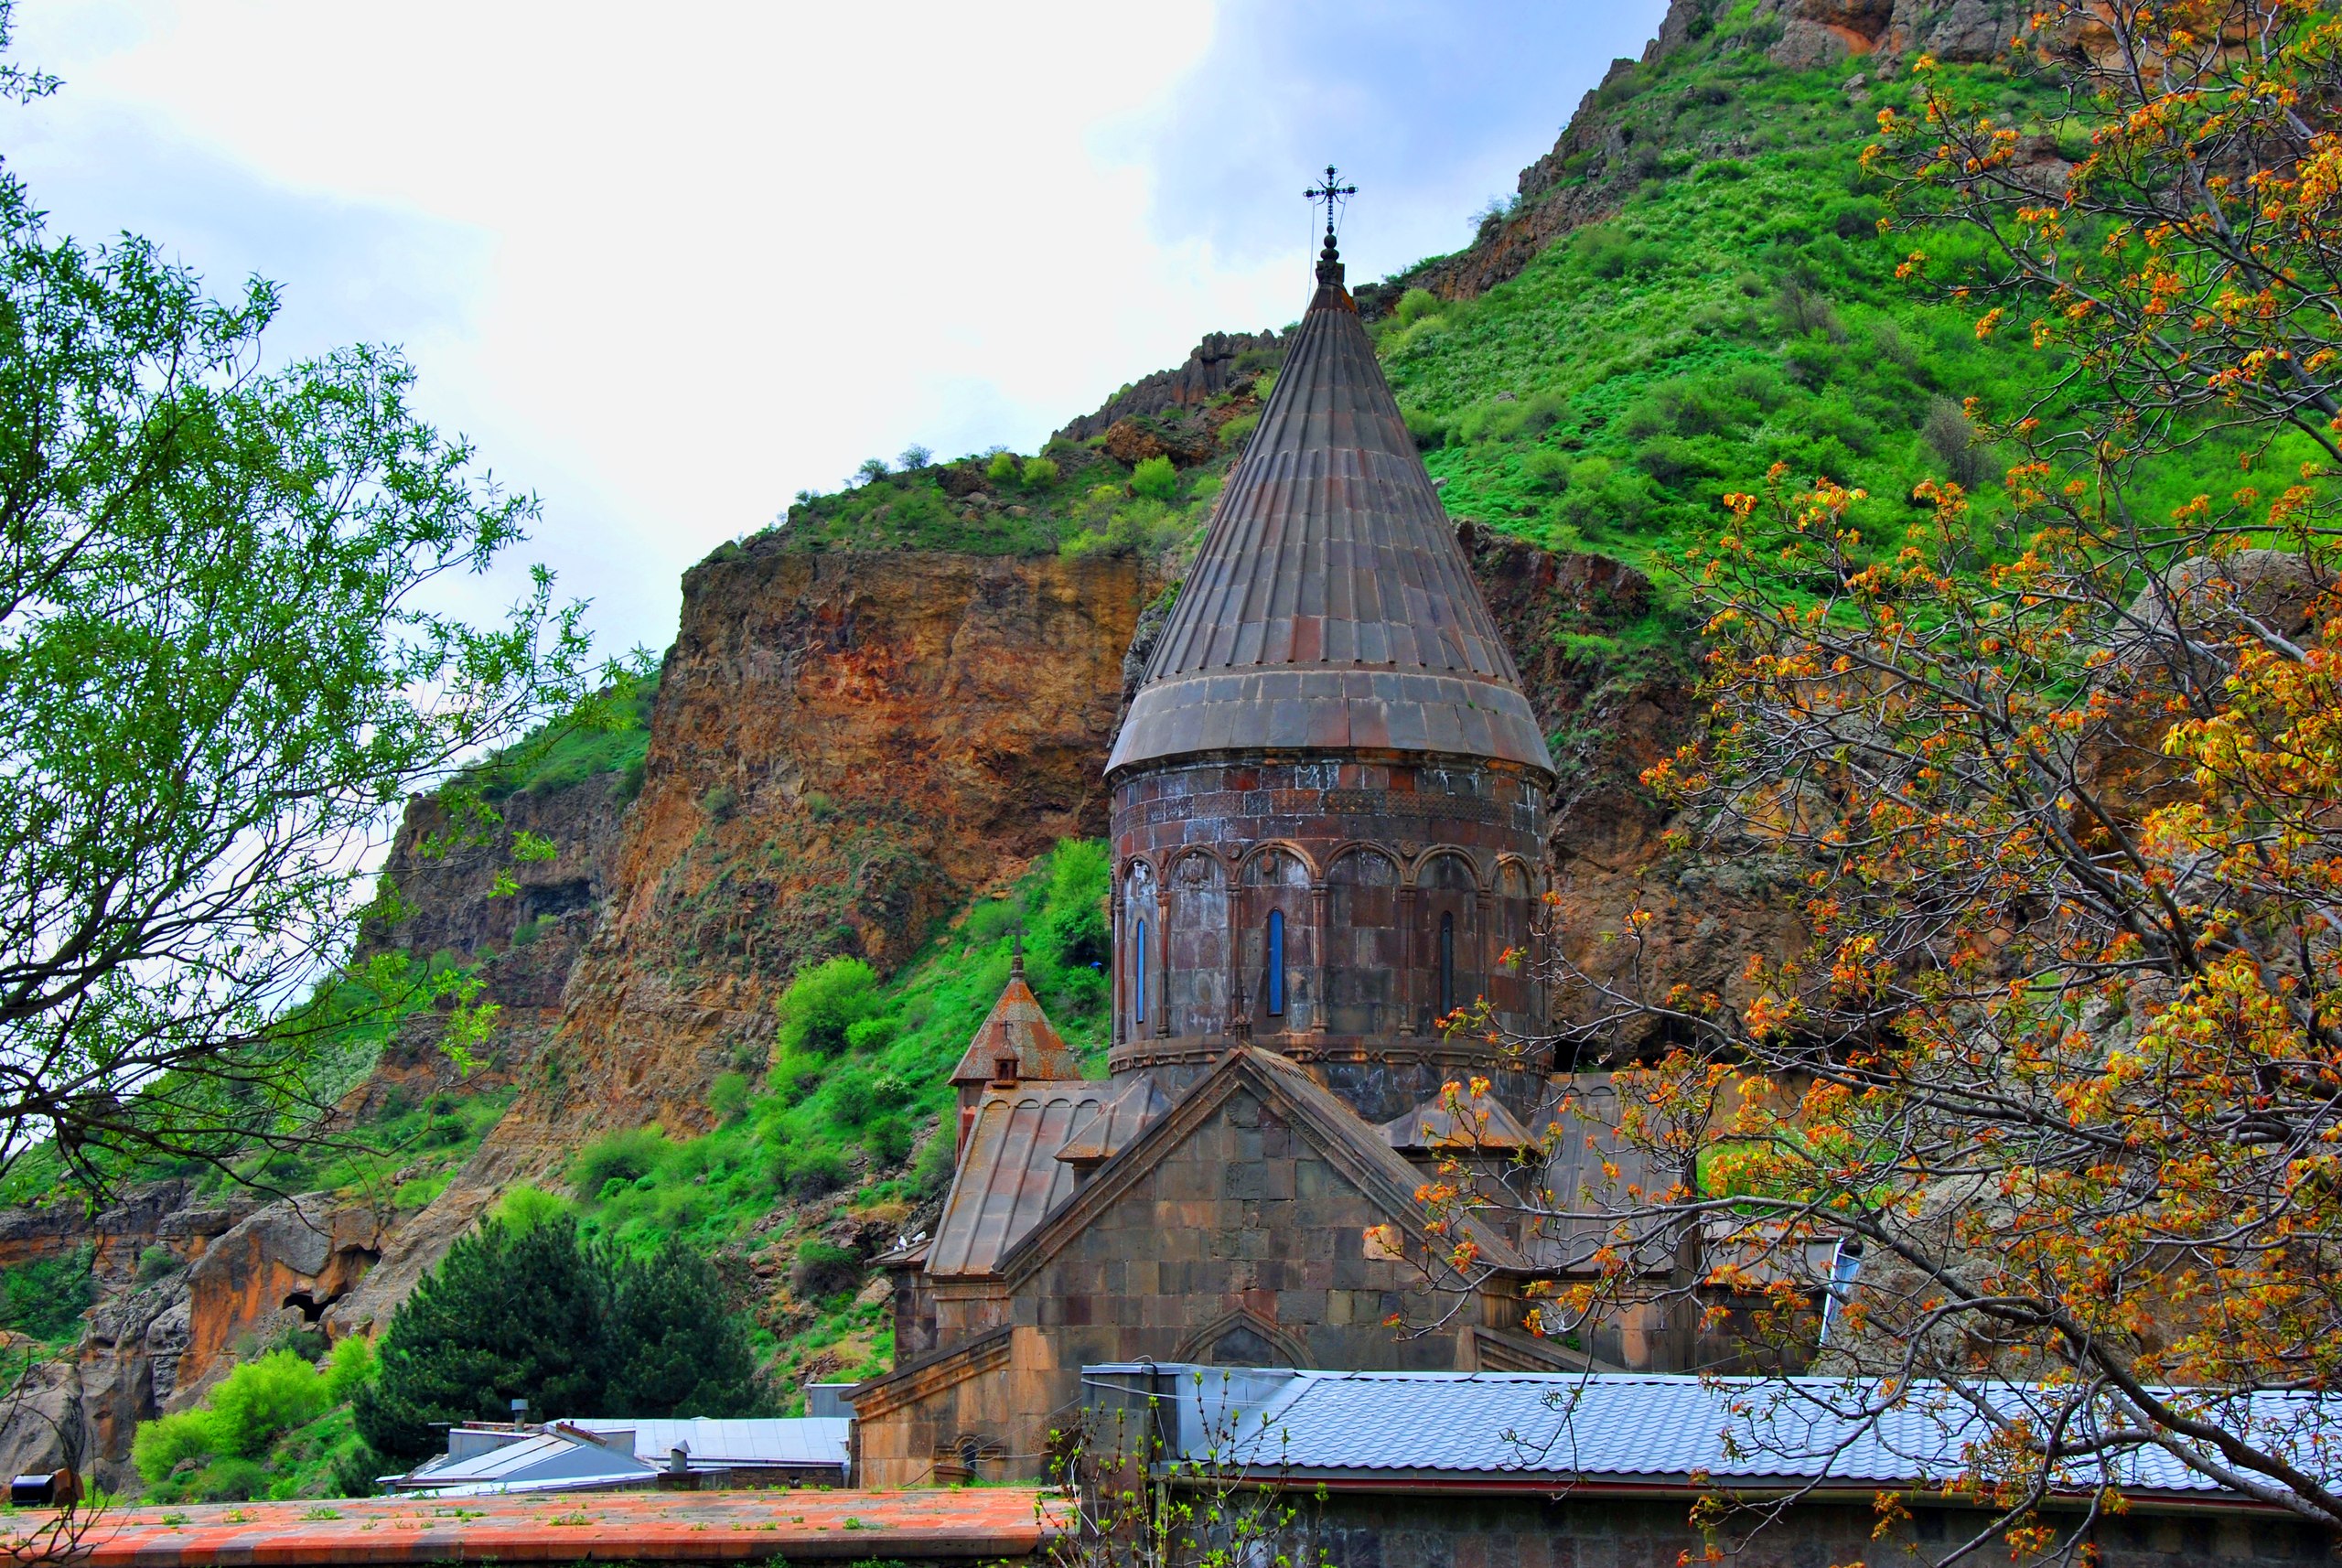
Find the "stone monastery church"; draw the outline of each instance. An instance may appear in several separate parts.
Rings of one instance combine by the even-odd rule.
[[[1090,1082],[1016,974],[960,1063],[957,1174],[931,1237],[892,1253],[897,1369],[854,1391],[865,1486],[1042,1475],[1050,1432],[1079,1404],[1084,1364],[1154,1360],[1323,1369],[1572,1370],[1587,1359],[1527,1329],[1521,1286],[1553,1243],[1481,1224],[1470,1234],[1487,1274],[1470,1283],[1425,1265],[1457,1238],[1427,1239],[1416,1195],[1453,1129],[1442,1085],[1487,1076],[1480,1147],[1526,1141],[1520,1121],[1549,1097],[1542,1076],[1509,1070],[1483,1041],[1443,1036],[1434,1020],[1484,998],[1505,1027],[1527,1031],[1545,1016],[1529,950],[1541,898],[1551,758],[1519,679],[1370,348],[1328,231],[1314,297],[1128,714],[1109,762],[1114,873],[1112,1077]],[[1594,1348],[1641,1369],[1681,1364],[1664,1336],[1611,1334]],[[1399,1313],[1438,1327],[1403,1335],[1388,1321]]]

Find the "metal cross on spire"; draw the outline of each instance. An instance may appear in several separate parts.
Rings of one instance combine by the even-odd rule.
[[[1323,181],[1305,190],[1305,198],[1316,204],[1321,202],[1327,207],[1327,231],[1328,244],[1332,242],[1335,231],[1337,207],[1338,202],[1357,193],[1356,186],[1337,184],[1338,169],[1330,163],[1326,168]]]

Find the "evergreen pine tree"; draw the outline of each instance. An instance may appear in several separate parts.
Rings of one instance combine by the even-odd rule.
[[[610,1335],[613,1354],[607,1391],[609,1414],[635,1417],[740,1417],[773,1413],[743,1319],[729,1307],[722,1283],[709,1260],[671,1237],[654,1255],[625,1265],[618,1274]]]
[[[470,1420],[508,1418],[510,1400],[524,1397],[540,1415],[611,1414],[606,1401],[613,1283],[605,1260],[579,1239],[574,1220],[558,1217],[521,1230],[495,1220],[457,1242],[395,1313],[381,1343],[380,1375],[358,1395],[353,1412],[360,1434],[376,1452],[399,1460],[420,1460],[444,1448],[444,1424]]]

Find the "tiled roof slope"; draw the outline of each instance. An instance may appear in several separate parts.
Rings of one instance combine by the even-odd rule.
[[[1550,771],[1552,759],[1509,652],[1480,594],[1328,250],[1318,291],[1295,337],[1265,411],[1227,488],[1111,757],[1107,770],[1212,751],[1354,747],[1499,758]]]
[[[252,1564],[651,1562],[692,1563],[1015,1561],[1043,1551],[1067,1531],[1070,1513],[1062,1499],[1027,1488],[998,1487],[899,1492],[763,1489],[481,1498],[458,1506],[421,1499],[348,1498],[323,1509],[310,1500],[109,1509],[87,1518],[70,1555],[81,1568],[247,1568]],[[27,1514],[20,1533],[38,1527],[39,1516]]]
[[[1105,1082],[1036,1082],[984,1092],[926,1258],[929,1277],[978,1276],[994,1273],[1002,1256],[1075,1189],[1077,1169],[1057,1156],[1070,1145],[1112,1150],[1125,1144],[1159,1101]]]
[[[1051,1025],[1024,977],[1021,951],[1013,961],[1010,978],[987,1017],[975,1033],[950,1080],[954,1086],[994,1081],[997,1061],[1013,1048],[1017,1058],[1017,1077],[1020,1081],[1080,1079],[1082,1075],[1079,1058]]]

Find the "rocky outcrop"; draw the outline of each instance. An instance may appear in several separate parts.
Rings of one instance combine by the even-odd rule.
[[[317,1324],[330,1306],[346,1297],[381,1254],[384,1227],[371,1208],[338,1201],[330,1193],[314,1193],[279,1200],[252,1213],[215,1240],[186,1274],[187,1333],[174,1372],[174,1389],[196,1390],[222,1372],[239,1338]]]
[[[1264,331],[1257,334],[1217,333],[1207,335],[1180,366],[1146,376],[1121,390],[1092,413],[1078,417],[1057,432],[1057,437],[1079,442],[1104,435],[1120,422],[1140,420],[1201,408],[1241,379],[1274,363],[1283,341],[1278,333]]]
[[[716,1073],[765,1061],[780,991],[803,963],[843,952],[891,969],[975,892],[1011,877],[1058,838],[1104,832],[1101,768],[1120,711],[1123,661],[1142,612],[1161,588],[1148,568],[1132,560],[795,551],[768,535],[703,564],[686,577],[684,619],[661,678],[643,789],[626,819],[599,923],[567,981],[560,1030],[522,1073],[522,1094],[456,1182],[389,1242],[381,1265],[328,1318],[345,1329],[381,1320],[436,1255],[514,1180],[545,1177],[599,1130],[658,1122],[682,1133],[707,1126],[706,1091]]]
[[[138,1423],[193,1399],[233,1363],[235,1349],[318,1321],[325,1308],[349,1292],[378,1254],[381,1229],[371,1208],[319,1193],[263,1205],[248,1197],[222,1200],[199,1194],[189,1181],[175,1180],[132,1187],[97,1214],[66,1205],[0,1212],[0,1236],[18,1239],[20,1261],[90,1248],[98,1298],[71,1355],[38,1366],[15,1366],[15,1391],[0,1408],[0,1465],[14,1465],[11,1474],[70,1463],[117,1491],[134,1485],[129,1448]]]
[[[383,879],[396,890],[403,918],[369,927],[368,950],[399,949],[423,956],[444,951],[462,962],[511,950],[517,933],[537,931],[568,915],[596,909],[607,889],[609,862],[618,841],[618,825],[629,799],[626,776],[615,772],[592,776],[563,789],[519,790],[493,802],[501,821],[476,843],[435,796],[417,797],[409,806],[384,865]],[[512,853],[517,835],[525,832],[553,846],[550,860],[520,860]],[[514,890],[501,896],[493,892],[500,875],[508,876]]]

